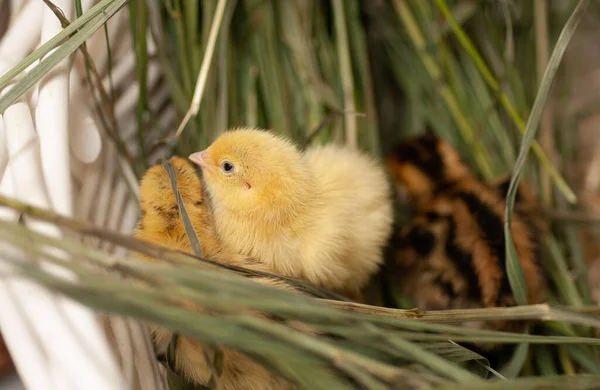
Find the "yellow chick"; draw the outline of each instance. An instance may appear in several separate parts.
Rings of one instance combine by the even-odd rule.
[[[140,203],[142,214],[134,235],[144,241],[162,245],[172,249],[193,253],[182,222],[168,175],[161,165],[156,165],[147,170],[140,183]],[[210,209],[204,195],[204,187],[193,165],[184,158],[174,157],[169,160],[176,170],[179,190],[196,233],[202,245],[205,257],[225,263],[246,267],[251,260],[231,251],[224,250],[215,232]],[[291,390],[297,388],[284,379],[267,371],[263,367],[236,350],[223,348],[223,369],[220,379],[220,384],[223,390],[252,390],[256,389],[275,390]],[[199,385],[206,385],[210,377],[210,370],[205,361],[201,343],[193,338],[180,335],[175,352],[175,370],[185,378]],[[151,326],[157,353],[165,353],[171,340],[172,332],[164,328]],[[280,288],[286,288],[283,284],[269,278],[255,278],[257,282],[273,285]],[[159,261],[140,254],[140,258],[149,261]]]
[[[234,251],[256,259],[277,274],[305,279],[318,286],[349,295],[357,295],[382,262],[383,248],[392,231],[393,211],[390,186],[383,168],[371,158],[355,150],[333,145],[312,147],[302,153],[289,141],[270,132],[256,129],[238,129],[225,132],[204,151],[193,153],[189,158],[201,167],[208,194],[211,198],[216,230],[223,243]]]

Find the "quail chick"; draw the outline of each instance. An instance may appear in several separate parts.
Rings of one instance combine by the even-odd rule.
[[[479,180],[449,143],[432,134],[428,134],[409,138],[401,143],[385,161],[396,182],[398,189],[406,194],[414,216],[410,222],[401,229],[395,238],[397,283],[404,293],[412,297],[418,307],[426,310],[459,309],[516,305],[505,269],[504,202],[509,180],[503,178],[490,185]],[[529,304],[540,303],[545,299],[546,280],[539,264],[539,253],[543,230],[541,222],[523,208],[513,216],[512,237],[523,267],[528,288]],[[494,329],[515,330],[522,328],[522,323],[498,321],[490,325]],[[522,185],[519,190],[518,205],[525,206],[533,202],[530,194]],[[482,323],[474,323],[470,326],[482,327]]]
[[[180,216],[177,203],[167,174],[161,165],[156,165],[147,170],[140,183],[140,203],[142,215],[134,234],[139,239],[189,253],[193,252]],[[247,266],[248,258],[224,249],[214,229],[212,213],[205,198],[203,185],[193,165],[183,158],[175,157],[169,160],[176,170],[179,190],[196,233],[202,245],[205,257],[232,265]],[[289,390],[297,388],[284,379],[271,373],[255,362],[236,350],[221,347],[223,354],[223,368],[219,382],[224,390],[252,390],[256,389],[277,390]],[[199,385],[207,385],[211,374],[210,370],[205,361],[201,342],[189,337],[179,336],[175,353],[175,369],[185,378]],[[153,326],[152,330],[157,352],[165,354],[173,333],[164,328]],[[284,288],[282,284],[267,278],[256,278],[258,282]],[[139,255],[143,260],[158,261],[147,256]]]

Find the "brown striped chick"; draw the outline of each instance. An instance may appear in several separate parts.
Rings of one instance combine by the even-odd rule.
[[[506,178],[496,182],[494,186],[485,184],[478,180],[451,145],[431,134],[409,138],[401,143],[385,161],[399,189],[407,195],[414,217],[399,233],[395,238],[398,284],[402,291],[413,298],[417,307],[428,310],[457,309],[516,305],[505,269],[504,198],[508,187]],[[539,221],[523,211],[515,214],[512,224],[512,236],[523,267],[528,288],[528,299],[530,304],[542,302],[545,298],[545,277],[538,263],[542,227]],[[491,324],[491,328],[518,331],[522,324],[499,321]],[[520,206],[532,201],[527,191],[521,185],[519,201]],[[481,323],[468,325],[482,328]]]
[[[161,165],[156,165],[147,170],[140,183],[140,203],[142,215],[134,234],[138,238],[144,241],[161,245],[173,249],[193,253],[179,214],[177,203],[167,173]],[[169,160],[176,170],[179,190],[197,235],[202,245],[205,257],[232,265],[247,266],[245,257],[224,249],[214,230],[213,217],[204,195],[204,188],[193,165],[183,158],[174,157]],[[293,385],[282,378],[271,373],[241,353],[232,349],[223,348],[223,370],[219,381],[224,390],[285,389],[296,389]],[[175,369],[186,379],[200,385],[207,385],[211,372],[205,362],[201,342],[188,337],[179,336],[175,356]],[[173,334],[166,329],[152,326],[152,330],[157,352],[164,355]],[[268,278],[256,278],[258,282],[284,288],[282,284]],[[151,261],[158,261],[140,254],[141,259]]]
[[[289,141],[270,132],[256,129],[238,129],[225,132],[205,150],[191,155],[190,159],[202,167],[204,180],[212,202],[217,232],[225,244],[234,251],[259,259],[277,274],[304,279],[320,287],[352,296],[360,295],[359,291],[382,264],[383,248],[392,231],[393,210],[390,189],[384,169],[371,158],[353,149],[333,145],[312,147],[302,152]]]

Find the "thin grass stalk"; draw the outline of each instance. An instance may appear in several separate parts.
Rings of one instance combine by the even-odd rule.
[[[114,111],[114,105],[116,101],[115,91],[114,86],[112,74],[112,68],[113,64],[112,59],[111,45],[109,37],[108,28],[106,23],[104,29],[105,40],[107,49],[107,68],[109,84],[109,93],[112,111]]]
[[[190,70],[198,69],[200,65],[199,62],[201,55],[198,43],[198,25],[199,2],[195,0],[184,0],[184,6],[185,14],[184,12],[185,32],[185,42],[187,46],[187,51],[189,55],[188,60],[188,66]]]
[[[340,74],[343,93],[345,138],[348,146],[354,148],[358,148],[358,136],[356,120],[354,116],[355,109],[354,94],[354,84],[350,57],[347,27],[344,6],[341,0],[332,0],[334,14],[338,56],[338,60],[340,68]]]
[[[186,45],[184,19],[182,7],[182,0],[173,0],[173,9],[171,17],[172,21],[175,25],[178,59],[179,69],[181,73],[182,83],[181,83],[187,99],[189,99],[192,95],[192,91],[191,86],[193,85],[192,76],[192,71],[189,67],[189,59],[191,55],[188,51],[188,46]]]
[[[549,54],[548,17],[548,4],[547,0],[535,0],[534,5],[534,14],[536,45],[536,71],[538,76],[538,80],[541,81],[548,62]],[[553,112],[550,101],[542,114],[540,125],[540,146],[549,154],[551,162],[555,163],[556,159],[554,158],[555,150],[553,139]],[[543,204],[550,206],[552,200],[552,193],[550,177],[547,171],[542,171],[540,174],[540,194]]]

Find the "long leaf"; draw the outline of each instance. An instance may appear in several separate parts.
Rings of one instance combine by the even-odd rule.
[[[69,36],[84,26],[99,14],[106,12],[111,5],[120,0],[101,0],[99,2],[68,26],[30,54],[18,64],[0,77],[0,89],[6,85],[11,80],[24,70],[35,61],[41,58],[63,42],[69,38]]]
[[[2,113],[12,104],[30,89],[48,72],[55,66],[75,51],[81,45],[122,7],[123,7],[128,0],[114,0],[106,7],[100,15],[98,15],[76,33],[66,42],[55,51],[43,60],[25,76],[0,99],[0,113]],[[73,25],[78,21],[84,17],[81,17],[68,27]]]
[[[567,46],[586,10],[589,0],[580,0],[577,6],[562,31],[554,49],[545,72],[528,121],[517,160],[507,193],[506,202],[504,232],[506,239],[506,267],[509,281],[517,303],[523,305],[527,303],[528,291],[522,266],[512,239],[511,228],[513,211],[518,184],[530,149],[537,130],[545,103],[548,97],[553,80]]]

